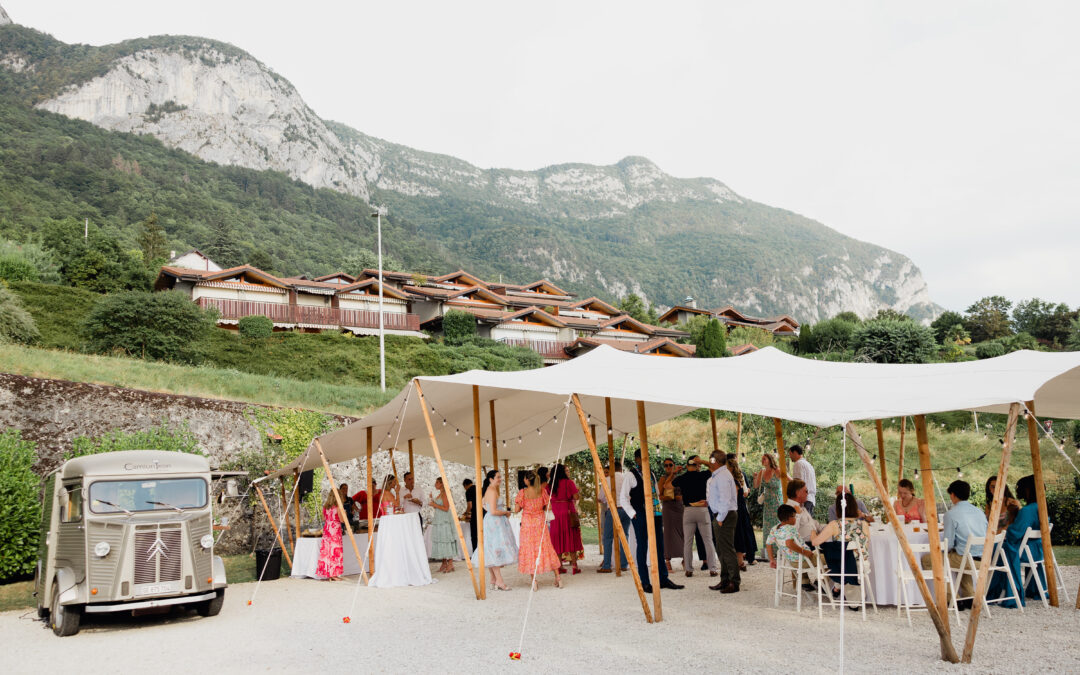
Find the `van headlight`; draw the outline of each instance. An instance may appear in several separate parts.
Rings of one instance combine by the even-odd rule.
[[[99,557],[104,558],[110,553],[111,547],[109,543],[104,541],[101,541],[96,544],[94,548],[94,553]]]
[[[200,545],[205,549],[209,549],[213,546],[214,540],[212,534],[207,534],[200,538]]]

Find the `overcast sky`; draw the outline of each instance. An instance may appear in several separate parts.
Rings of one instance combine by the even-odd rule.
[[[319,115],[418,149],[451,154],[480,166],[531,169],[566,162],[611,164],[628,155],[645,155],[675,177],[715,177],[749,198],[811,217],[842,232],[907,254],[921,268],[936,302],[959,311],[983,295],[1002,294],[1014,300],[1035,296],[1080,306],[1080,3],[1072,2],[588,2],[291,2],[227,0],[156,3],[143,0],[0,0],[14,21],[48,32],[63,41],[99,44],[162,33],[202,35],[240,46],[290,80]]]

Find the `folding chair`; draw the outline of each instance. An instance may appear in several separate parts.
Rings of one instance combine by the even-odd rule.
[[[782,597],[792,597],[796,599],[797,612],[801,613],[801,603],[803,591],[801,587],[801,581],[804,573],[809,573],[813,568],[804,556],[799,556],[798,565],[793,565],[779,549],[776,553],[777,562],[774,589],[774,607],[778,607]],[[791,587],[791,592],[787,592],[785,588],[790,581]]]
[[[1049,608],[1048,595],[1038,572],[1040,565],[1045,569],[1044,557],[1045,553],[1045,544],[1043,548],[1044,554],[1036,560],[1028,543],[1032,541],[1042,541],[1041,530],[1033,528],[1028,528],[1021,543],[1020,552],[1022,586],[1025,590],[1033,576],[1044,607]],[[1059,566],[1055,565],[1055,574],[1059,591],[1063,595],[1065,602],[1070,601],[1061,576]],[[1047,529],[1052,530],[1052,522]]]
[[[911,617],[911,611],[928,611],[925,606],[912,606],[908,591],[908,582],[916,580],[920,574],[926,582],[933,582],[933,570],[925,570],[920,566],[916,569],[911,569],[902,552],[898,548],[897,561],[897,574],[899,587],[897,611],[899,616],[902,609],[906,611],[909,626],[912,626]],[[947,544],[945,540],[941,540],[940,545],[942,553],[944,572],[944,582],[948,586],[951,598],[951,608],[954,612],[959,624],[959,613],[956,601],[956,594],[947,553]],[[910,548],[918,560],[921,560],[922,554],[930,554],[930,542],[922,544],[911,544]]]
[[[843,605],[850,607],[859,607],[862,612],[862,619],[866,621],[866,601],[869,593],[870,603],[877,614],[878,609],[870,579],[870,565],[868,552],[858,546],[857,542],[848,542],[846,550],[852,552],[856,563],[854,569],[846,569],[842,575],[838,572],[834,573],[828,570],[823,556],[819,555],[818,560],[817,570],[819,581],[818,595],[819,603],[819,619],[823,605],[822,597],[827,594],[830,607],[836,607]],[[841,583],[841,597],[833,598],[831,592],[823,587],[828,579],[834,581],[839,577],[842,582],[850,578],[857,579],[860,590],[859,599],[849,599],[847,593],[847,584]]]
[[[976,589],[978,584],[978,564],[971,554],[972,540],[970,537],[966,543],[961,559],[960,565],[955,572],[954,588],[957,590],[954,594],[954,602],[966,600],[975,600],[974,596],[963,596],[959,595],[964,576],[970,576],[973,589]],[[990,617],[989,607],[984,593],[981,599],[983,610],[988,618]]]
[[[1001,603],[1012,599],[1023,614],[1024,608],[1004,552],[1002,544],[1007,533],[1003,531],[995,536],[991,562],[988,572],[989,578],[992,579],[995,572],[999,572],[1005,575],[1011,594],[1005,594],[995,598],[984,598],[985,604],[996,603]]]

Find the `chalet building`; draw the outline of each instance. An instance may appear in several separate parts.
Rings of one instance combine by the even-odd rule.
[[[705,316],[718,319],[729,331],[736,326],[745,326],[766,330],[779,337],[793,337],[798,336],[800,325],[795,319],[787,315],[765,318],[751,316],[740,312],[730,305],[714,309],[703,309],[692,306],[679,305],[672,308],[659,317],[659,323],[682,324],[696,316]]]

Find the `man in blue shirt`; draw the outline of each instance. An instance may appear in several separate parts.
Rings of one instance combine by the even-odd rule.
[[[948,486],[947,491],[953,505],[944,516],[944,536],[950,565],[954,571],[962,564],[962,557],[969,541],[971,545],[970,552],[975,561],[981,560],[988,523],[984,512],[968,502],[971,489],[966,481],[956,480]],[[965,574],[960,580],[959,597],[970,598],[958,602],[959,610],[971,609],[974,592],[972,586],[972,576]],[[922,559],[922,569],[931,569],[931,560],[929,555]]]
[[[710,456],[710,467],[712,474],[707,483],[707,500],[709,508],[715,515],[715,521],[712,525],[717,546],[717,553],[720,559],[720,582],[709,588],[726,594],[739,592],[741,578],[734,543],[736,525],[738,520],[737,501],[737,485],[726,465],[727,454],[716,449]]]

